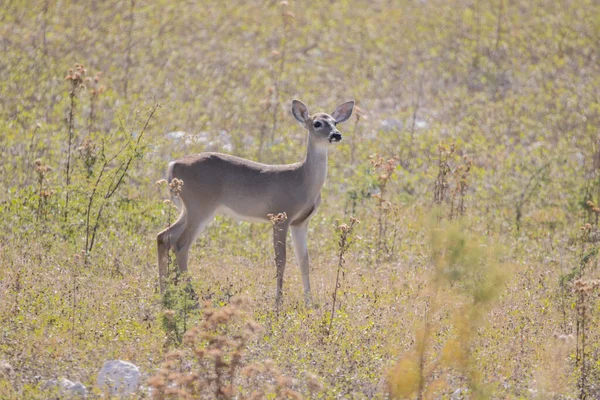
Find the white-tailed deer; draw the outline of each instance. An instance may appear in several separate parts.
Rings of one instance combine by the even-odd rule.
[[[286,242],[287,232],[290,227],[296,256],[300,265],[306,302],[310,302],[309,259],[307,244],[307,224],[315,213],[321,201],[320,191],[326,179],[328,146],[333,142],[338,142],[343,138],[335,125],[350,119],[355,101],[348,101],[337,107],[331,115],[324,113],[309,114],[307,106],[295,99],[292,103],[292,115],[309,131],[306,157],[302,162],[285,165],[268,165],[220,153],[203,153],[188,156],[170,163],[168,169],[168,182],[176,178],[182,180],[183,184],[179,196],[182,202],[180,216],[176,222],[157,235],[160,289],[164,290],[167,277],[167,256],[170,247],[174,250],[180,273],[187,273],[189,247],[218,212],[241,220],[255,222],[270,222],[270,216],[284,213],[288,217],[273,224],[273,238],[277,272],[276,305],[281,304],[284,269],[286,262]]]

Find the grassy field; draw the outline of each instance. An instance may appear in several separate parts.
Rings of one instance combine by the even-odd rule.
[[[245,398],[600,399],[599,207],[600,201],[600,4],[595,1],[522,0],[220,1],[113,0],[95,1],[8,0],[0,4],[0,311],[0,399],[45,399],[44,381],[62,377],[83,383],[95,398],[94,382],[104,360],[123,359],[140,366],[146,388],[131,398]],[[178,217],[163,179],[169,161],[187,154],[214,150],[273,164],[299,162],[306,153],[306,133],[291,116],[291,100],[301,99],[313,111],[330,112],[343,101],[356,99],[355,115],[339,128],[345,139],[330,149],[328,174],[319,211],[310,223],[309,244],[314,305],[305,307],[300,273],[289,242],[282,310],[275,314],[275,270],[270,225],[243,223],[219,216],[191,249],[189,277],[203,304],[200,310],[191,309],[180,285],[159,294],[155,235]]]

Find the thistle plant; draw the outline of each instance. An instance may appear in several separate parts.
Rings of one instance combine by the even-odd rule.
[[[449,183],[448,178],[451,172],[450,160],[455,151],[455,144],[445,145],[443,142],[438,145],[437,151],[438,161],[438,173],[434,185],[434,203],[439,205],[446,199],[446,195],[449,187]]]
[[[183,348],[166,354],[162,367],[147,383],[153,388],[153,398],[161,400],[166,399],[191,399],[202,398],[225,399],[246,399],[281,398],[302,399],[302,395],[292,388],[296,381],[283,375],[271,360],[250,363],[247,359],[247,352],[252,340],[264,333],[264,328],[249,317],[249,307],[247,301],[239,297],[233,297],[230,303],[220,308],[215,308],[210,303],[205,304],[200,323],[185,333],[183,340]],[[309,377],[311,390],[319,390],[314,377]]]
[[[71,180],[71,155],[72,143],[75,135],[74,128],[76,105],[76,97],[79,90],[84,87],[84,77],[87,71],[82,64],[75,64],[74,69],[69,69],[68,73],[65,79],[70,84],[69,95],[70,103],[67,121],[68,135],[68,142],[66,168],[65,183],[65,191],[66,195],[65,202],[65,209],[64,218],[66,222],[68,217],[69,199],[69,187]]]
[[[455,180],[455,185],[452,191],[451,204],[450,217],[451,219],[457,216],[465,215],[465,198],[468,187],[468,179],[469,179],[472,166],[472,160],[465,155],[462,160],[464,162],[460,165],[458,165],[452,173]]]
[[[361,120],[367,120],[368,118],[365,112],[359,107],[355,105],[353,112],[354,123],[351,136],[350,134],[350,150],[351,148],[350,157],[350,165],[354,165],[356,157],[355,152],[356,154],[356,140],[359,135],[358,134],[359,123]]]
[[[591,220],[593,219],[596,226],[598,226],[599,219],[600,213],[600,207],[597,206],[592,200],[588,200],[585,205]]]
[[[170,199],[166,199],[162,202],[166,207],[166,227],[172,226],[173,220],[174,212],[177,212],[177,208],[172,199],[179,196],[183,188],[184,183],[182,179],[174,178],[171,182],[167,182],[167,180],[163,179],[156,181],[155,183],[158,187],[165,185],[167,186],[170,194]],[[171,267],[171,257],[170,250],[167,254],[167,265],[170,271]],[[168,248],[171,249],[171,244],[170,242],[171,238],[170,236],[167,238],[168,242]]]
[[[90,109],[88,117],[88,135],[93,132],[97,109],[100,95],[104,93],[105,88],[100,82],[102,74],[101,72],[97,72],[93,78],[89,77],[85,78],[86,86],[90,95]]]
[[[76,147],[84,164],[86,174],[86,178],[89,179],[94,175],[94,167],[99,156],[99,153],[96,145],[88,135],[83,141],[80,146]]]
[[[327,331],[328,336],[331,334],[335,315],[336,304],[338,291],[341,287],[340,278],[340,274],[343,278],[345,271],[344,265],[346,261],[344,257],[350,247],[357,237],[352,235],[356,225],[361,222],[357,219],[351,216],[349,224],[341,224],[337,223],[336,228],[339,232],[338,251],[338,260],[335,285],[332,295],[332,305],[330,322]]]
[[[36,159],[34,165],[35,163],[35,170],[37,174],[38,178],[38,204],[37,215],[38,219],[42,219],[43,216],[45,216],[45,211],[48,199],[50,197],[54,194],[53,190],[45,188],[44,183],[46,179],[47,174],[52,171],[52,167],[47,165],[43,164],[41,159]]]
[[[377,174],[376,185],[379,192],[372,195],[376,201],[378,213],[377,216],[377,229],[376,252],[376,264],[379,264],[383,253],[390,255],[390,249],[394,244],[389,245],[387,240],[388,230],[390,224],[389,217],[390,211],[394,208],[392,204],[386,197],[388,185],[396,168],[398,161],[396,158],[392,158],[386,159],[378,155],[371,155],[369,161]]]

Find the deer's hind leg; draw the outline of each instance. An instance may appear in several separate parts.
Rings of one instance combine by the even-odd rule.
[[[188,266],[189,250],[196,239],[204,230],[214,217],[215,213],[215,208],[209,208],[197,209],[189,212],[186,225],[183,231],[174,244],[174,250],[178,267],[178,276],[183,276],[186,291],[192,300],[199,306],[198,301],[198,297],[193,288],[191,283],[191,279],[188,273]]]
[[[174,251],[178,268],[178,276],[183,274],[188,285],[187,290],[193,293],[188,272],[188,260],[190,248],[194,241],[210,222],[214,217],[215,212],[214,207],[202,210],[184,211],[175,223],[160,233],[157,238],[158,243],[159,275],[161,292],[163,292],[167,282],[167,259],[168,251],[172,249]]]
[[[158,265],[159,273],[159,285],[161,293],[163,293],[167,284],[168,274],[168,253],[170,249],[174,248],[174,244],[178,241],[186,226],[187,214],[185,210],[184,210],[179,217],[177,221],[164,230],[160,232],[157,236]]]

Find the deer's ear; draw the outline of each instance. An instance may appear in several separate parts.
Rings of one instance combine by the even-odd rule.
[[[307,106],[305,104],[298,100],[293,100],[292,105],[292,112],[296,120],[297,120],[303,125],[305,124],[309,117],[308,110]]]
[[[352,114],[355,102],[353,100],[344,103],[337,107],[331,116],[337,123],[341,123],[349,119]]]

